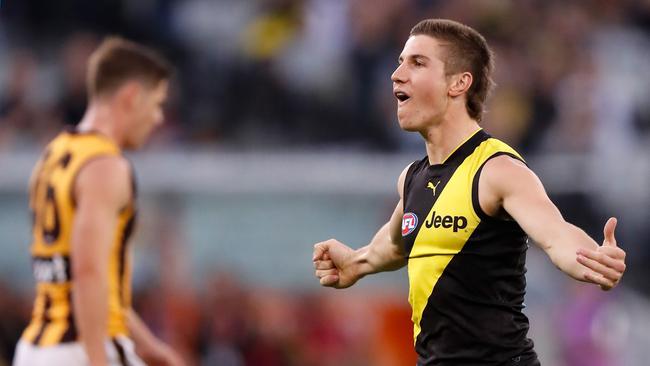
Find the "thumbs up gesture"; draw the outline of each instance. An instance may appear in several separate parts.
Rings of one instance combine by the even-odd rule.
[[[614,234],[617,222],[616,218],[611,217],[606,223],[604,229],[604,238],[603,245],[594,250],[585,248],[578,249],[577,254],[577,261],[581,264],[586,267],[583,278],[586,282],[590,282],[598,285],[605,291],[612,289],[618,284],[626,268],[625,261],[625,251],[618,247]]]

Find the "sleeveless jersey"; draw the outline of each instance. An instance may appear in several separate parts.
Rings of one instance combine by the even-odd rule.
[[[30,204],[33,220],[31,251],[33,272],[36,282],[36,296],[31,321],[21,337],[25,342],[40,346],[49,346],[77,340],[72,308],[72,301],[71,240],[75,211],[74,182],[79,171],[90,161],[99,157],[120,156],[121,152],[117,145],[101,134],[66,131],[58,135],[47,147],[33,171],[30,183]],[[127,243],[134,226],[135,214],[135,184],[133,183],[132,201],[118,213],[117,225],[114,230],[110,255],[107,259],[109,263],[108,289],[109,293],[109,310],[107,322],[107,337],[128,336],[125,311],[130,307],[131,297],[130,283],[131,269]]]
[[[478,179],[484,164],[491,158],[505,154],[522,161],[522,157],[504,143],[479,130],[453,152],[442,164],[430,165],[427,157],[412,164],[407,171],[404,187],[402,233],[408,260],[409,292],[418,365],[529,365],[518,360],[536,360],[532,341],[527,338],[529,323],[527,317],[522,313],[525,290],[525,259],[527,247],[527,236],[515,221],[492,218],[483,212],[478,202]]]

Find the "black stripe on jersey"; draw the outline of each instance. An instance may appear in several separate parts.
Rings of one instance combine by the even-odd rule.
[[[442,195],[447,184],[457,169],[469,155],[470,156],[479,145],[490,137],[485,131],[479,130],[452,153],[443,163],[430,166],[427,155],[421,160],[413,163],[407,172],[405,180],[403,197],[404,213],[411,212],[416,212],[429,213],[438,198]],[[417,237],[426,217],[418,218],[418,220],[422,220],[413,232],[403,239],[407,259],[410,258],[410,254]],[[428,182],[436,182],[436,196],[427,187]]]
[[[74,307],[71,290],[68,294],[68,299],[67,299],[69,306],[69,312],[66,320],[67,324],[67,328],[61,339],[61,343],[72,342],[77,341],[78,336],[75,322],[74,311]]]
[[[439,365],[504,365],[517,356],[534,355],[533,343],[527,336],[529,325],[528,318],[521,312],[525,293],[525,261],[527,248],[526,235],[516,223],[494,220],[480,223],[460,252],[453,257],[437,282],[428,300],[420,322],[422,332],[417,336],[415,348],[418,355],[418,366]],[[526,357],[530,362],[516,364],[520,366],[535,365],[536,357]]]
[[[426,195],[424,199],[414,200],[414,197],[409,193],[416,189],[414,181],[421,171],[423,166],[428,166],[428,157],[426,156],[419,161],[414,162],[410,167],[405,178],[403,197],[403,213],[412,212],[425,212],[427,207],[431,207],[435,201],[431,195]],[[414,231],[406,236],[402,236],[403,243],[405,251],[405,258],[408,259],[418,234],[423,224],[421,223],[417,225]],[[418,220],[423,222],[426,218],[418,218]],[[418,182],[421,184],[426,184],[424,183]]]
[[[506,155],[523,163],[527,165],[522,159],[515,155],[511,153],[507,152],[497,152],[485,160],[479,168],[476,173],[473,179],[472,186],[472,201],[473,207],[478,216],[483,220],[499,220],[489,215],[484,212],[480,206],[479,198],[478,194],[479,184],[479,180],[482,170],[487,162],[494,158],[499,156]]]
[[[126,265],[126,253],[128,245],[128,242],[133,232],[135,225],[136,215],[134,212],[133,214],[125,226],[123,233],[122,240],[120,246],[118,262],[118,292],[122,306],[126,304],[123,285],[124,286],[125,269]]]
[[[121,365],[124,366],[129,366],[129,363],[126,356],[124,349],[117,339],[113,339],[112,342],[114,346],[119,359]]]
[[[131,162],[127,160],[130,167],[131,184],[132,194],[130,204],[124,207],[121,211],[128,209],[129,205],[134,209],[131,217],[125,226],[123,231],[122,240],[120,244],[118,268],[118,292],[121,304],[127,306],[124,291],[124,282],[126,263],[125,263],[129,240],[133,233],[136,224],[137,212],[135,208],[135,203],[137,196],[137,182],[135,176],[135,170]]]
[[[46,329],[50,323],[51,319],[49,313],[50,308],[52,304],[49,294],[46,291],[43,295],[44,297],[44,301],[42,319],[42,324],[40,329],[33,341],[33,345],[38,345]]]
[[[66,152],[60,160],[59,162],[62,168],[65,169],[66,169],[69,164],[71,160],[72,156],[70,152]]]
[[[132,163],[130,163],[132,162],[127,160],[129,164],[130,168],[131,177],[132,195],[132,202],[135,202],[137,198],[138,190],[138,186],[136,177],[135,173],[135,169]]]

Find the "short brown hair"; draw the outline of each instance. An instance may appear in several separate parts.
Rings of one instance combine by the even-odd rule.
[[[168,62],[154,51],[146,47],[119,37],[107,37],[99,46],[89,58],[87,77],[87,85],[88,93],[91,98],[101,95],[110,94],[119,88],[124,82],[135,79],[144,83],[148,86],[155,86],[161,81],[170,78],[172,70]]]
[[[475,30],[468,26],[454,21],[443,19],[427,19],[420,22],[411,29],[410,36],[427,35],[439,40],[446,49],[445,62],[445,73],[449,75],[464,72],[470,72],[473,77],[473,82],[467,93],[466,107],[470,117],[480,122],[484,111],[483,105],[489,92],[494,85],[491,74],[494,67],[492,52],[483,36]]]

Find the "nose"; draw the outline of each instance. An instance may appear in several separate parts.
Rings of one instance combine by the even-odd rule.
[[[405,83],[407,79],[405,74],[404,65],[406,63],[402,63],[397,66],[397,67],[391,76],[391,80],[395,83],[399,83],[400,84]]]

